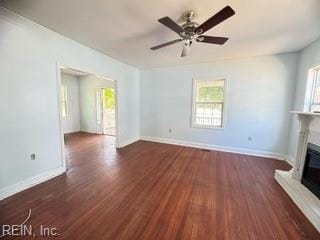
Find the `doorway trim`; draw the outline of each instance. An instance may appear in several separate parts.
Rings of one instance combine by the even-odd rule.
[[[62,166],[66,172],[66,166],[65,145],[64,136],[63,123],[63,119],[61,111],[62,110],[61,99],[61,88],[62,82],[61,77],[62,69],[68,69],[76,71],[85,73],[89,75],[93,75],[106,80],[112,81],[114,82],[115,100],[115,119],[116,137],[115,135],[116,141],[116,148],[120,148],[120,131],[119,114],[119,110],[118,85],[118,81],[109,77],[104,76],[90,71],[81,69],[78,67],[73,67],[65,64],[61,64],[57,61],[56,71],[57,69],[57,91],[59,114],[58,112],[59,120],[60,139],[61,145],[61,150]]]

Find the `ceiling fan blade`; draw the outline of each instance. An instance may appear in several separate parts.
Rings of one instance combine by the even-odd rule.
[[[208,36],[202,35],[198,37],[197,42],[201,42],[215,44],[222,45],[229,39],[225,37],[220,37]]]
[[[187,43],[184,43],[183,45],[182,54],[181,52],[181,57],[185,57],[189,55],[191,47],[191,45]]]
[[[201,34],[204,33],[215,26],[227,19],[235,14],[235,11],[229,6],[227,6],[221,10],[213,16],[199,26],[195,29],[195,33]]]
[[[154,50],[155,50],[168,46],[182,41],[182,39],[178,39],[165,43],[155,46],[149,49]]]
[[[184,31],[182,27],[180,26],[170,18],[168,17],[164,17],[158,20],[158,21],[164,25],[180,35],[183,31]]]

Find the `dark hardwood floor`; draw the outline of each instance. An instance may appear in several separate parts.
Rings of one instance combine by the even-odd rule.
[[[210,152],[192,148],[140,141],[119,150],[115,149],[114,139],[110,137],[80,133],[67,136],[66,150],[68,161],[68,169],[67,173],[0,202],[0,224],[20,224],[28,213],[28,209],[32,209],[32,214],[28,223],[34,226],[44,225],[58,228],[60,234],[59,239],[88,239],[92,240],[105,239],[146,239],[150,240],[169,239],[264,240],[293,240],[297,239],[320,240],[320,235],[273,178],[275,169],[289,169],[288,165],[281,161],[264,158],[212,151]]]

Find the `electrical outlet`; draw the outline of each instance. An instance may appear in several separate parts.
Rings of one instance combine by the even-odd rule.
[[[173,132],[172,131],[172,129],[169,129],[169,133]]]
[[[32,153],[30,156],[31,160],[35,160],[36,156],[36,154]]]
[[[248,141],[252,141],[252,137],[250,135],[248,138]]]

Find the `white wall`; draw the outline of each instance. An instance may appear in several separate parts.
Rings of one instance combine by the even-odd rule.
[[[145,136],[194,142],[236,148],[241,148],[260,151],[286,154],[290,120],[288,112],[291,108],[295,83],[295,75],[298,58],[297,54],[283,54],[279,55],[235,60],[229,60],[211,63],[145,70],[141,72],[140,87],[140,106],[141,136]],[[220,130],[190,128],[192,93],[192,78],[198,79],[212,77],[222,77],[226,77],[228,81],[226,119],[225,128]],[[253,141],[248,141],[248,137],[252,137]],[[172,128],[172,134],[167,130]]]
[[[79,88],[78,77],[72,75],[66,74],[62,73],[64,74],[61,74],[61,83],[67,87],[67,115],[63,120],[63,129],[64,133],[80,132],[80,119]]]
[[[118,81],[118,96],[120,131],[119,139],[121,144],[125,143],[132,139],[139,138],[139,71],[134,68],[97,52],[17,15],[1,7],[0,12],[0,111],[0,137],[0,158],[1,163],[0,172],[0,191],[7,187],[43,173],[62,167],[62,158],[58,101],[58,81],[57,62],[63,65],[109,77]],[[36,161],[30,161],[30,153],[36,153]]]
[[[96,96],[96,92],[98,89],[111,87],[113,89],[115,85],[113,81],[100,78],[93,75],[89,75],[85,76],[79,77],[80,103],[81,109],[81,131],[86,132],[93,133],[97,133],[97,119]]]
[[[304,104],[305,100],[307,83],[308,79],[308,70],[313,67],[320,65],[320,39],[312,44],[303,49],[300,53],[298,69],[297,77],[297,81],[294,99],[294,105],[292,110],[297,110],[302,111],[304,108]],[[288,154],[292,159],[295,158],[296,145],[297,141],[298,122],[296,117],[294,115],[292,118],[290,135],[289,140]]]

